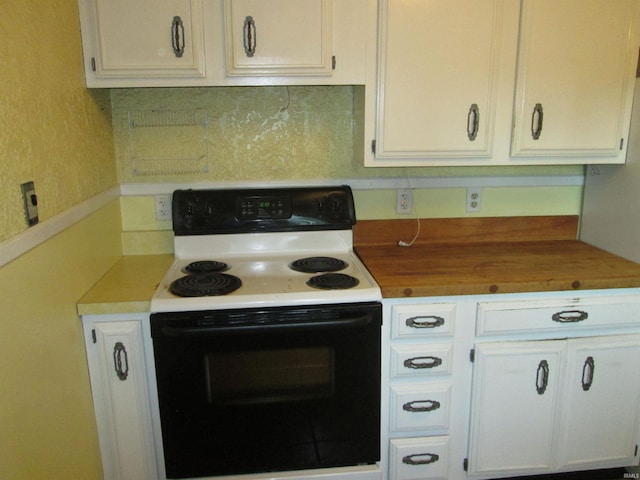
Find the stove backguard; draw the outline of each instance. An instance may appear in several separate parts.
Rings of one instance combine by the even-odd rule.
[[[352,192],[349,186],[338,186],[334,187],[317,187],[253,189],[178,190],[173,193],[172,206],[173,229],[176,236],[236,233],[301,231],[324,230],[344,230],[351,229],[356,220]]]

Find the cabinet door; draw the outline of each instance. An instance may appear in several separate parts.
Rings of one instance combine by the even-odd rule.
[[[227,74],[232,76],[267,75],[332,75],[332,10],[333,0],[271,0],[267,2],[263,0],[224,0],[226,29],[225,34],[227,61]]]
[[[105,478],[114,479],[146,479],[157,478],[151,421],[149,394],[146,379],[141,326],[139,321],[122,321],[120,322],[99,322],[94,325],[96,345],[88,344],[88,349],[95,349],[94,354],[89,356],[92,385]]]
[[[475,352],[469,454],[469,473],[486,475],[523,474],[545,473],[552,471],[554,426],[557,419],[557,398],[559,394],[562,359],[565,341],[532,341],[477,344]]]
[[[83,23],[82,28],[91,30],[83,38],[90,39],[93,46],[92,56],[96,78],[139,78],[204,77],[205,73],[203,43],[203,23],[202,0],[82,0],[88,8],[81,5],[88,12],[89,18]]]
[[[639,463],[635,452],[638,439],[639,406],[640,394],[640,335],[569,340],[565,386],[566,392],[562,404],[562,427],[558,444],[559,468],[564,471],[587,468],[602,468],[612,465],[630,465]]]
[[[502,29],[502,2],[495,0],[426,0],[418,2],[403,2],[388,0],[381,2],[381,19],[379,55],[378,118],[376,141],[376,158],[420,159],[450,157],[491,157],[496,97],[496,83],[498,79],[500,34]]]
[[[523,0],[514,117],[515,124],[512,151],[512,156],[581,156],[610,157],[615,161],[623,162],[632,101],[634,72],[637,56],[631,30],[638,6],[637,0]]]

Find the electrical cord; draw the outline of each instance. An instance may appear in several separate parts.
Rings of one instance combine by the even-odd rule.
[[[415,235],[411,241],[410,242],[406,242],[401,240],[398,241],[398,246],[405,247],[411,247],[415,242],[420,234],[421,226],[420,218],[416,218],[417,222],[417,230]]]

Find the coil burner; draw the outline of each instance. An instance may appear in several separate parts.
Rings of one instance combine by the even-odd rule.
[[[348,265],[348,263],[342,260],[332,257],[316,256],[314,257],[301,258],[293,262],[289,265],[293,270],[305,273],[312,273],[333,272],[345,269]]]
[[[359,284],[359,280],[356,278],[349,275],[337,273],[328,273],[312,277],[305,283],[311,287],[326,290],[337,290],[353,288]]]
[[[184,273],[214,273],[223,272],[229,269],[229,265],[223,262],[212,260],[200,260],[189,263],[184,269]]]
[[[196,297],[226,295],[238,289],[242,284],[240,278],[228,274],[220,273],[194,273],[177,279],[170,284],[170,291],[174,294],[181,297]]]

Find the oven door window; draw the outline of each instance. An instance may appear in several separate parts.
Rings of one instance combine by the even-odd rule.
[[[334,348],[325,347],[315,348],[292,348],[288,349],[210,353],[205,356],[205,376],[207,400],[212,405],[235,405],[264,404],[325,398],[334,394]]]

